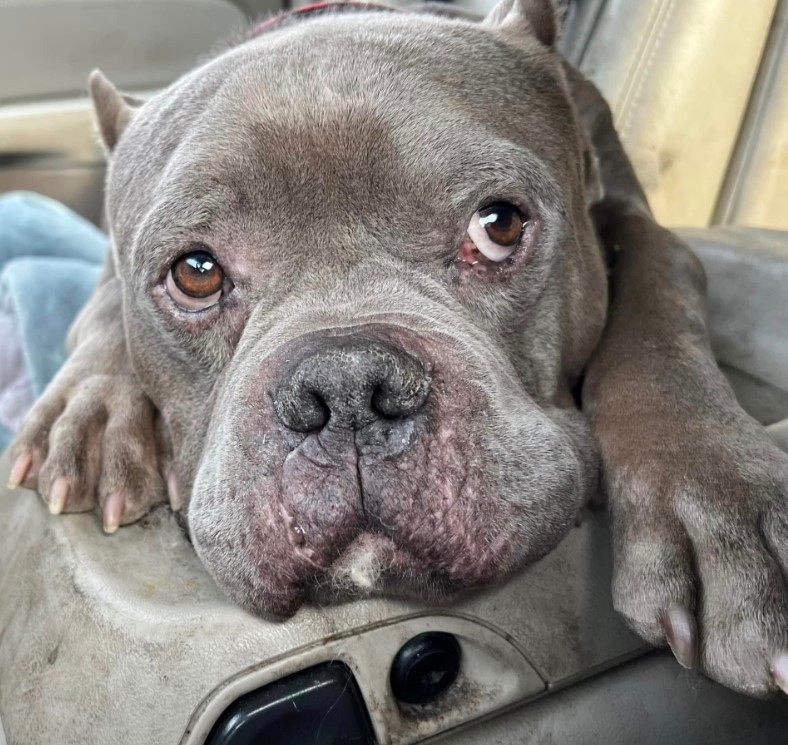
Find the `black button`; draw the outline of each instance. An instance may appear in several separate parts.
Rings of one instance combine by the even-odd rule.
[[[390,682],[393,694],[401,702],[412,704],[429,704],[447,691],[455,681],[459,672],[462,655],[459,643],[453,635],[445,632],[427,632],[412,638],[398,652],[392,664],[390,675]]]
[[[214,726],[205,745],[341,745],[377,745],[364,702],[353,675],[347,666],[338,662],[329,662],[299,672],[241,696],[226,709]]]

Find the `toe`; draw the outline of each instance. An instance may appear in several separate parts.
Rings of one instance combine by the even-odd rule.
[[[29,472],[33,463],[33,452],[25,447],[16,457],[10,470],[7,484],[9,489],[14,489],[18,487],[23,483]]]
[[[21,486],[32,489],[38,489],[41,469],[48,455],[50,430],[64,410],[65,402],[57,396],[44,396],[27,415],[15,437],[10,449],[13,463],[8,480],[8,486],[13,489]]]
[[[783,673],[783,663],[778,664],[775,671],[775,652],[779,663],[781,657],[778,650],[788,649],[788,599],[782,572],[767,550],[754,539],[751,544],[706,545],[697,549],[699,571],[704,583],[699,612],[702,639],[701,664],[707,674],[719,682],[748,694],[762,696],[774,691],[776,679],[771,671]]]
[[[659,646],[669,643],[682,664],[688,663],[695,653],[691,648],[696,638],[692,633],[694,622],[691,615],[694,608],[695,584],[690,545],[684,530],[675,519],[665,516],[661,521],[653,520],[641,523],[631,517],[619,521],[614,512],[614,552],[615,556],[613,585],[614,605],[633,629],[652,644]]]
[[[165,500],[167,491],[159,470],[152,408],[148,401],[140,397],[129,401],[127,406],[122,407],[116,403],[104,433],[103,444],[103,458],[99,489],[100,500],[105,507],[112,495],[123,494],[123,505],[118,524],[122,525],[136,521],[150,510],[152,506]]]
[[[105,415],[101,406],[95,401],[86,401],[79,396],[69,403],[62,415],[51,427],[47,457],[42,466],[39,477],[39,491],[53,513],[86,511],[92,508],[94,504],[101,457],[100,446],[100,433]]]

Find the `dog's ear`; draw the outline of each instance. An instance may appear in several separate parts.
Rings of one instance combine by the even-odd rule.
[[[132,97],[121,94],[109,80],[98,70],[94,70],[89,77],[89,88],[95,111],[97,127],[104,145],[108,154],[112,152],[124,130],[132,118],[135,110],[142,103]]]
[[[559,19],[553,0],[501,0],[483,21],[483,25],[504,30],[511,30],[517,33],[524,33],[533,35],[543,44],[549,48],[554,48],[558,37],[559,27]]]

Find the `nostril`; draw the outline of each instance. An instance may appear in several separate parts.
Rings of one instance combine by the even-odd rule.
[[[371,399],[371,408],[374,413],[385,418],[397,418],[406,417],[416,413],[425,403],[429,387],[426,379],[421,385],[414,389],[408,389],[399,386],[395,387],[385,384],[377,385],[373,391]]]
[[[397,413],[393,413],[389,402],[384,394],[381,386],[377,384],[371,392],[370,407],[373,413],[381,418],[394,418],[400,415]]]
[[[319,392],[305,389],[303,387],[296,391],[280,391],[275,399],[275,408],[280,419],[288,428],[298,432],[309,432],[322,430],[330,419],[330,409],[326,402]]]
[[[391,355],[387,362],[385,373],[374,389],[371,403],[374,411],[389,418],[395,418],[411,416],[421,409],[426,402],[432,382],[431,377],[419,360],[400,350],[395,355]]]
[[[305,408],[306,414],[304,417],[304,426],[309,428],[304,431],[321,430],[329,421],[331,414],[330,408],[325,400],[319,392],[315,391],[309,391],[304,393],[304,398],[308,403]]]

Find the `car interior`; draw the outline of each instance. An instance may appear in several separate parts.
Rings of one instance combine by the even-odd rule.
[[[612,608],[610,538],[605,510],[590,509],[555,551],[507,583],[446,606],[383,598],[367,599],[327,608],[304,608],[285,622],[258,619],[229,603],[203,569],[176,519],[164,508],[106,540],[89,514],[54,519],[34,500],[1,491],[0,504],[0,745],[101,743],[211,745],[374,743],[392,745],[439,741],[455,745],[541,743],[705,743],[767,745],[788,741],[788,700],[747,698],[680,667],[665,650],[653,650],[631,632]],[[788,450],[788,0],[573,0],[566,5],[561,50],[600,87],[612,108],[618,130],[658,220],[684,237],[700,256],[708,276],[710,329],[714,353],[743,406]],[[0,192],[31,191],[50,196],[101,226],[105,160],[95,132],[86,79],[98,67],[124,92],[144,98],[195,66],[255,18],[287,9],[275,0],[0,0]],[[467,0],[456,6],[485,14],[494,0]]]

